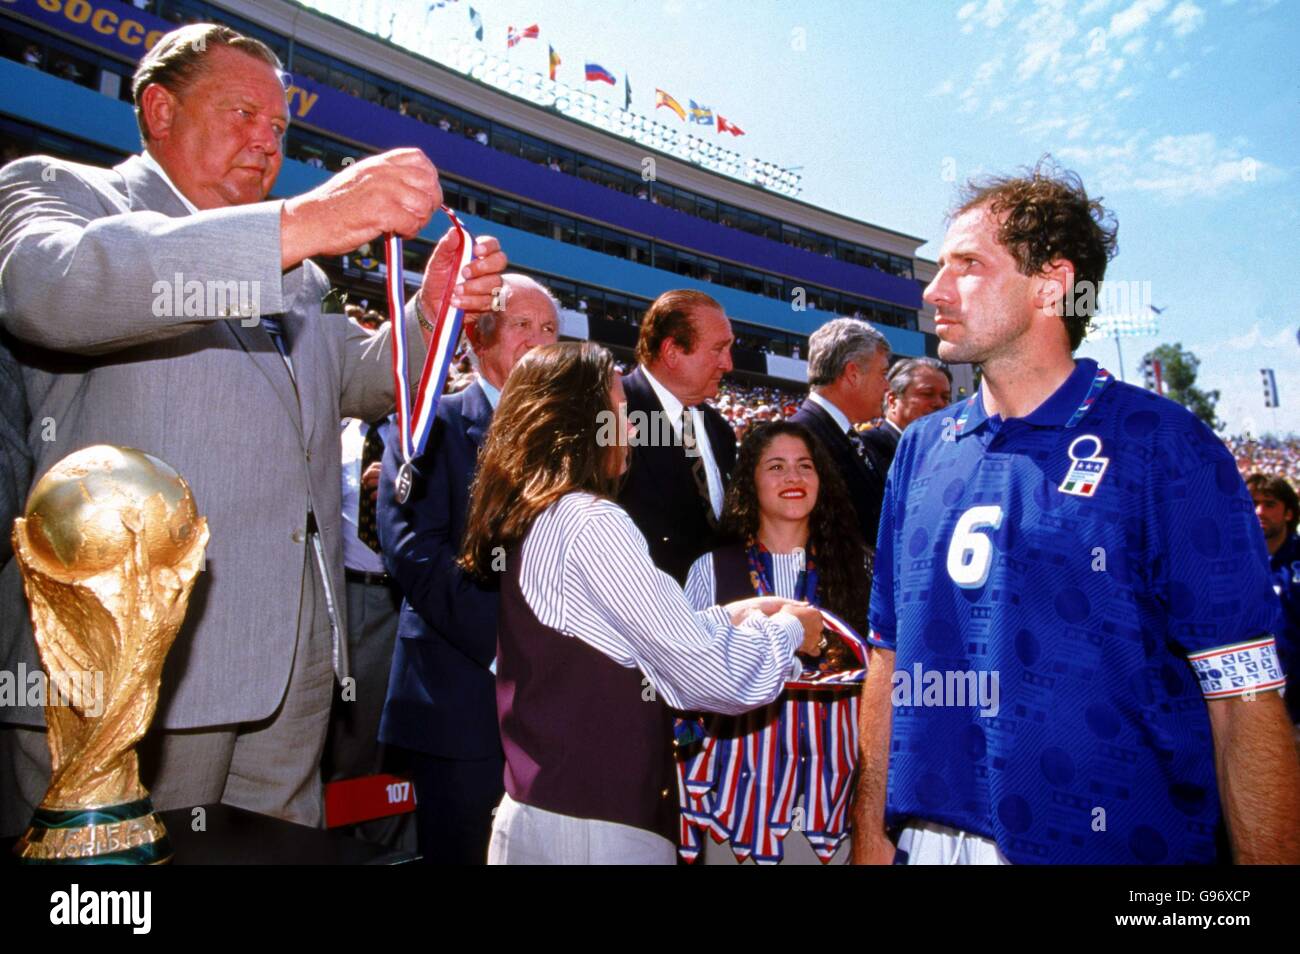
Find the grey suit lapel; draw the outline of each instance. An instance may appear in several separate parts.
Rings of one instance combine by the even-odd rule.
[[[245,326],[239,318],[213,323],[222,326],[234,337],[271,384],[281,402],[304,437],[310,433],[294,384],[275,345],[260,323]],[[137,155],[129,157],[114,169],[123,179],[129,206],[134,211],[154,211],[173,217],[182,217],[190,214],[189,210],[173,189]],[[296,321],[289,331],[291,343],[300,337],[301,321]],[[301,268],[292,273],[301,283]]]
[[[175,191],[138,156],[134,154],[114,168],[123,179],[129,204],[133,211],[154,211],[173,217],[185,216],[190,214],[188,209]]]

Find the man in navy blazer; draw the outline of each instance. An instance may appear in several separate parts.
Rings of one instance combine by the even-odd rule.
[[[500,394],[511,369],[530,348],[558,340],[558,308],[547,290],[524,275],[506,274],[506,305],[503,314],[485,313],[467,325],[477,370],[476,380],[461,392],[441,397],[425,453],[415,461],[413,487],[405,505],[395,500],[394,479],[402,462],[395,428],[388,428],[377,506],[377,522],[385,563],[404,596],[380,732],[383,743],[406,750],[416,791],[418,848],[426,862],[485,864],[493,812],[503,793],[503,761],[495,702],[495,669],[498,593],[467,578],[455,564],[462,544],[476,462]]]
[[[808,428],[831,455],[844,480],[858,516],[863,540],[870,548],[875,547],[887,472],[874,463],[854,425],[880,417],[890,352],[887,339],[868,323],[859,319],[843,317],[828,322],[810,336],[808,366],[810,394],[790,420]]]
[[[702,292],[674,289],[659,296],[643,317],[637,349],[638,367],[623,378],[629,420],[638,430],[632,441],[629,471],[617,499],[646,538],[654,564],[683,584],[692,562],[719,544],[716,525],[736,455],[735,433],[718,411],[703,402],[716,395],[722,376],[733,368],[729,351],[735,338],[720,303]]]

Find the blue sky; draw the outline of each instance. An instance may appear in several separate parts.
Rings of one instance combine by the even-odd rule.
[[[1300,320],[1287,300],[1300,225],[1300,96],[1300,2],[1289,0],[965,0],[798,2],[781,0],[563,0],[478,0],[488,50],[504,55],[506,27],[540,24],[540,39],[525,41],[509,53],[512,63],[545,73],[548,42],[562,56],[558,79],[581,87],[583,61],[597,61],[621,80],[618,89],[595,83],[586,88],[622,105],[622,76],[631,74],[634,109],[652,115],[654,87],[707,104],[747,131],[732,144],[748,155],[803,168],[805,201],[929,239],[921,254],[934,258],[957,183],[974,174],[1014,170],[1050,151],[1104,199],[1119,220],[1119,251],[1107,279],[1149,285],[1151,302],[1162,308],[1159,336],[1124,340],[1125,375],[1133,381],[1141,355],[1160,341],[1181,341],[1201,358],[1201,385],[1223,391],[1219,409],[1231,432],[1274,429],[1274,413],[1264,409],[1258,369],[1275,368],[1283,408],[1275,413],[1278,430],[1300,432]],[[428,17],[430,36],[470,39],[466,0],[460,0]],[[1088,341],[1080,351],[1116,369],[1115,343]],[[423,0],[361,0],[359,7],[422,8]]]

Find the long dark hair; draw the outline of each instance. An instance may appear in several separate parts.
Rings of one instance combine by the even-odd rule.
[[[565,342],[533,348],[510,373],[485,440],[472,487],[465,537],[459,562],[466,572],[485,580],[490,575],[494,547],[508,548],[522,540],[540,513],[565,494],[581,490],[612,499],[619,479],[611,462],[623,448],[599,439],[604,412],[615,413],[608,396],[617,370],[609,351],[591,342]]]
[[[809,519],[809,548],[814,555],[818,577],[817,595],[819,604],[837,614],[861,633],[865,634],[871,580],[866,568],[866,549],[859,531],[859,523],[843,480],[828,453],[814,435],[801,425],[787,421],[764,424],[752,429],[741,444],[731,482],[726,494],[720,530],[729,540],[741,543],[757,538],[761,519],[755,475],[764,453],[777,437],[787,435],[800,439],[809,450],[819,479],[817,500]]]

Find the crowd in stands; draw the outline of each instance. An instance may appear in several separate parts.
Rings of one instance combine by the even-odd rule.
[[[806,389],[787,389],[770,386],[747,385],[731,380],[723,380],[717,398],[708,402],[718,410],[735,431],[738,440],[742,439],[751,426],[763,422],[784,420],[796,412],[806,393]]]
[[[1258,438],[1246,436],[1228,436],[1223,441],[1233,454],[1243,478],[1252,473],[1261,473],[1285,478],[1294,485],[1300,484],[1300,439],[1293,437],[1280,438],[1269,436]]]

